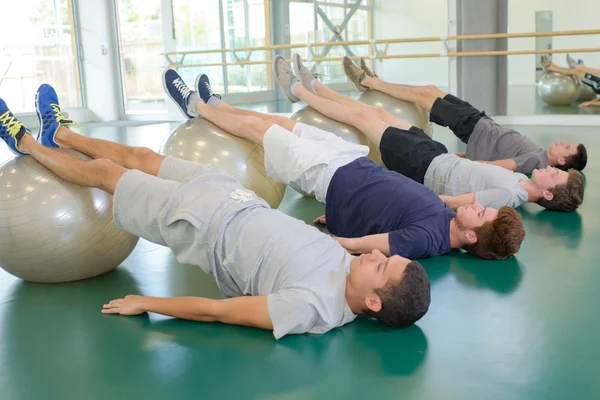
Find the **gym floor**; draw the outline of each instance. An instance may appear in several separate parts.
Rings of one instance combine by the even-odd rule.
[[[24,282],[0,271],[0,399],[185,399],[189,398],[298,399],[339,398],[494,399],[596,399],[600,390],[598,371],[600,324],[597,308],[600,291],[600,270],[597,263],[600,253],[600,213],[596,205],[600,198],[600,165],[594,156],[600,147],[597,127],[520,127],[521,131],[543,146],[568,136],[587,145],[591,158],[585,171],[587,191],[583,205],[574,213],[546,212],[534,204],[521,208],[528,234],[517,257],[502,261],[482,261],[459,252],[422,261],[432,280],[432,303],[429,313],[416,325],[404,330],[394,330],[364,318],[324,335],[298,335],[275,341],[270,332],[240,327],[177,320],[154,315],[131,317],[101,315],[102,303],[129,294],[161,296],[201,295],[215,298],[221,296],[212,278],[196,267],[178,264],[168,249],[143,241],[117,271],[76,283],[44,285]],[[144,126],[84,125],[85,135],[156,149],[176,124],[160,124]],[[280,210],[308,222],[324,212],[324,206],[288,190]],[[448,145],[451,152],[459,150],[455,139],[444,130],[435,132],[434,137]],[[2,146],[0,161],[11,157]]]

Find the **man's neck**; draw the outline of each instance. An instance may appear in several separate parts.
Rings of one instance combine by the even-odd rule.
[[[520,184],[524,190],[528,193],[528,201],[531,202],[537,202],[537,201],[541,196],[540,190],[537,188],[535,186],[530,179],[522,181],[521,180]]]
[[[449,228],[451,248],[453,249],[457,249],[462,248],[465,243],[460,230],[457,223],[456,222],[456,218],[453,218],[450,222],[450,226]]]
[[[548,160],[548,162],[549,166],[553,167],[558,164],[556,159],[553,158],[549,150],[547,150]]]
[[[348,305],[351,310],[354,314],[362,314],[364,306],[364,301],[361,301],[354,293],[350,280],[350,275],[347,275],[346,279],[346,283],[345,298]]]

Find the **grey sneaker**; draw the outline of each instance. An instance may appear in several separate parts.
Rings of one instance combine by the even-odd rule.
[[[344,71],[347,77],[354,85],[359,91],[364,92],[369,89],[359,83],[365,78],[366,73],[355,65],[349,57],[345,56],[343,59],[343,63]]]
[[[544,72],[548,72],[549,67],[552,65],[551,59],[550,61],[547,57],[548,56],[542,55],[540,59],[540,63],[544,71]]]
[[[299,81],[297,77],[293,74],[292,68],[283,57],[278,55],[273,60],[272,64],[273,72],[275,76],[277,82],[288,99],[291,103],[295,103],[301,100],[292,94],[291,88],[292,84]]]
[[[300,80],[301,84],[309,91],[314,94],[311,83],[313,79],[316,79],[316,74],[311,73],[302,63],[300,55],[295,52],[292,57],[292,63],[294,71],[296,75]]]
[[[372,77],[377,77],[377,76],[373,71],[369,69],[364,58],[361,57],[360,60],[360,68],[364,71],[367,76]]]

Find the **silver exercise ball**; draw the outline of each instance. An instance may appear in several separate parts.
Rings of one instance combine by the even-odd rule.
[[[264,166],[264,152],[262,147],[250,141],[236,137],[222,130],[204,118],[198,118],[188,121],[175,128],[161,147],[160,152],[161,154],[203,164],[207,164],[230,174],[242,184],[245,188],[253,191],[260,197],[267,201],[270,206],[275,209],[279,206],[285,193],[285,185],[268,178]]]
[[[580,86],[580,93],[578,98],[577,101],[582,102],[590,101],[596,99],[597,95],[595,91],[588,85],[581,83]]]
[[[379,150],[364,134],[354,127],[337,121],[325,116],[309,106],[306,106],[290,116],[291,120],[313,126],[332,133],[341,138],[349,142],[368,146],[370,150],[368,157],[376,163],[382,166],[381,154]]]
[[[131,253],[140,239],[117,228],[113,221],[111,195],[99,189],[83,187],[62,180],[29,156],[13,158],[0,167],[0,256],[0,266],[10,274],[27,281],[46,283],[66,282],[89,278],[116,269]],[[89,158],[73,151],[69,152],[83,159]]]
[[[579,81],[575,78],[571,76],[552,72],[546,72],[541,78],[538,84],[537,90],[540,97],[546,104],[553,106],[564,106],[569,105],[578,99],[580,95],[580,90]]]
[[[368,90],[370,91],[363,92],[358,99],[361,102],[365,104],[382,108],[386,110],[395,116],[413,125],[422,129],[431,137],[432,135],[432,125],[429,121],[429,114],[423,109],[416,104],[401,100],[375,90]]]

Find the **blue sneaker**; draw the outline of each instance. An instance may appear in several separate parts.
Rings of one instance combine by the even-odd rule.
[[[61,146],[56,142],[55,137],[57,131],[60,126],[69,126],[73,125],[77,127],[81,127],[75,121],[68,119],[62,115],[57,94],[53,87],[48,84],[42,84],[38,89],[35,100],[36,106],[36,110],[40,124],[40,131],[38,139],[41,137],[41,143],[47,147],[60,148]]]
[[[180,110],[189,120],[199,116],[195,110],[195,103],[198,99],[197,93],[190,89],[174,69],[166,69],[163,74],[163,87],[168,96],[176,103]]]
[[[32,135],[31,131],[24,126],[14,115],[7,106],[3,99],[0,98],[0,138],[6,142],[12,152],[18,155],[26,155],[29,154],[19,149],[18,143],[25,134]]]
[[[221,101],[221,96],[213,92],[211,87],[209,77],[205,74],[200,74],[196,79],[195,86],[198,93],[200,97],[204,102],[204,103],[208,104],[209,99],[214,96]]]

